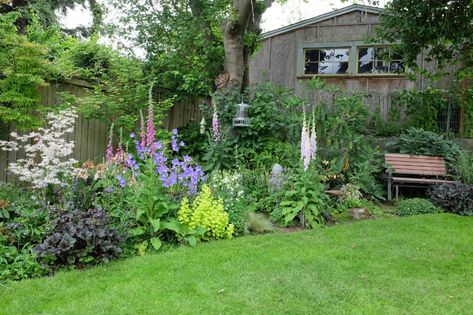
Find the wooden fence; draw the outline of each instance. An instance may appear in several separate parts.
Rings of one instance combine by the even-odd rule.
[[[79,161],[91,160],[98,162],[103,160],[108,139],[109,123],[95,119],[86,119],[83,114],[79,114],[75,124],[74,132],[68,136],[70,140],[74,140],[75,144],[73,157]],[[40,89],[40,100],[42,104],[52,106],[57,105],[60,101],[60,94],[65,92],[80,98],[85,96],[91,91],[92,86],[85,82],[77,80],[51,83],[46,87]],[[201,100],[188,98],[176,103],[165,117],[164,123],[165,127],[169,129],[178,128],[183,126],[188,122],[192,120],[199,122],[202,118],[202,114],[199,108]],[[25,157],[25,152],[7,152],[0,150],[0,182],[14,182],[15,178],[7,173],[8,164]],[[159,94],[158,100],[162,98],[163,94]],[[160,93],[164,93],[163,89]]]

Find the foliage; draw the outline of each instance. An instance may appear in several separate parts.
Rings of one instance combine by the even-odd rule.
[[[434,74],[440,75],[442,70],[449,64],[456,64],[461,65],[460,71],[468,75],[473,63],[472,47],[470,42],[473,31],[472,21],[473,9],[470,1],[457,0],[453,1],[448,0],[423,2],[414,0],[393,0],[386,5],[386,14],[381,15],[381,25],[377,29],[377,36],[388,42],[397,43],[398,50],[403,52],[408,67],[415,70],[424,70],[420,73],[428,74],[426,69],[422,69],[422,64],[417,64],[419,55],[424,51],[427,61],[435,62],[439,69],[434,69]]]
[[[348,184],[344,184],[340,189],[341,192],[343,192],[342,199],[347,199],[358,200],[362,199],[362,195],[360,191],[360,187],[355,184],[351,183],[346,183]]]
[[[185,147],[181,149],[182,154],[186,154],[193,157],[197,161],[201,161],[206,151],[204,145],[207,139],[204,133],[201,133],[201,129],[200,124],[194,121],[190,121],[185,127],[178,128],[180,139],[186,143]]]
[[[294,173],[289,176],[287,184],[288,185],[280,204],[284,218],[286,224],[291,223],[298,214],[302,226],[305,226],[306,221],[310,227],[314,228],[324,223],[322,212],[328,210],[326,209],[328,198],[324,192],[325,187],[321,182],[320,176],[313,166],[306,171],[302,169],[296,169]]]
[[[257,213],[250,211],[251,212],[247,212],[247,216],[246,229],[249,233],[260,234],[261,234],[274,231],[274,226],[270,220],[263,214],[261,213]]]
[[[470,138],[473,138],[473,88],[468,88],[470,89],[465,89],[463,92],[463,97],[462,104],[464,111],[464,132],[462,136]]]
[[[215,199],[208,185],[204,184],[201,191],[190,206],[187,196],[183,198],[178,214],[178,219],[180,223],[191,228],[192,229],[203,228],[207,231],[202,236],[202,240],[208,240],[212,238],[231,238],[234,232],[234,225],[229,222],[228,214],[224,210],[224,203],[222,199]]]
[[[40,105],[38,87],[47,85],[45,79],[51,75],[51,70],[49,66],[48,53],[48,49],[45,45],[31,41],[28,37],[18,33],[18,29],[15,23],[20,15],[16,13],[9,13],[0,15],[0,124],[7,126],[13,123],[19,130],[23,131],[41,126],[42,122],[42,117],[38,115],[38,111],[42,111],[46,108]]]
[[[34,248],[34,252],[43,263],[52,265],[54,268],[60,266],[80,266],[107,262],[122,252],[119,246],[121,239],[115,230],[111,229],[108,224],[108,216],[105,210],[98,208],[83,211],[75,209],[71,210],[67,209],[59,211],[56,219],[52,220],[53,229],[43,242]]]
[[[128,0],[114,0],[111,4],[122,13],[115,26],[119,35],[127,40],[129,45],[144,47],[146,55],[148,61],[146,65],[147,71],[155,78],[158,86],[187,95],[207,95],[213,88],[213,81],[222,70],[224,58],[223,41],[220,25],[226,10],[229,6],[227,1],[187,1],[183,0],[175,1],[160,1],[159,5],[146,2],[140,3]]]
[[[439,185],[433,187],[429,192],[429,196],[433,203],[439,206],[448,211],[461,215],[469,216],[473,216],[473,186],[458,182],[454,183],[446,183]]]
[[[211,173],[208,182],[208,184],[211,189],[213,194],[224,201],[224,210],[229,214],[229,222],[234,225],[236,235],[244,234],[247,215],[247,202],[243,185],[243,176],[238,172],[232,172],[224,171],[222,172],[215,172]]]
[[[388,144],[390,146],[395,146],[399,148],[399,152],[402,153],[416,155],[438,156],[443,157],[449,162],[455,161],[461,150],[457,144],[451,140],[445,138],[445,136],[441,135],[421,129],[409,128],[405,132]]]
[[[333,107],[326,102],[322,101],[318,104],[312,104],[313,118],[317,132],[318,154],[323,164],[318,166],[321,178],[328,188],[338,188],[344,184],[350,182],[359,186],[363,192],[375,198],[383,199],[384,190],[379,183],[379,176],[382,165],[382,155],[378,147],[374,145],[364,136],[369,117],[368,107],[364,102],[364,95],[357,93],[342,93],[336,88],[318,79],[313,79],[306,83],[309,92],[315,91],[317,95],[322,91],[333,93]]]
[[[380,205],[370,200],[364,199],[358,199],[351,197],[341,199],[341,200],[337,199],[333,208],[337,213],[342,214],[346,214],[349,209],[356,208],[363,208],[367,210],[371,215],[382,215],[383,211]]]
[[[14,132],[11,133],[12,141],[0,141],[0,149],[7,151],[18,151],[22,148],[26,153],[26,158],[17,160],[16,162],[9,164],[9,171],[18,176],[19,180],[27,182],[35,189],[45,188],[49,185],[65,185],[64,177],[72,174],[75,170],[74,165],[77,161],[70,157],[74,149],[74,141],[67,141],[67,135],[73,132],[76,115],[75,108],[60,111],[58,114],[51,113],[47,114],[48,126],[44,128],[39,128],[37,131],[21,136]]]
[[[211,135],[208,133],[208,141],[205,146],[205,152],[202,159],[205,163],[205,171],[214,171],[234,169],[237,164],[237,146],[234,146],[232,142],[227,140],[227,131],[221,131],[221,137],[218,141],[214,141]]]
[[[43,276],[47,271],[37,262],[30,246],[26,246],[20,249],[14,246],[4,246],[0,235],[0,280],[19,280],[34,277]]]
[[[393,96],[390,116],[394,117],[394,111],[397,112],[397,122],[405,126],[423,129],[427,131],[440,132],[439,120],[439,116],[447,111],[449,101],[447,91],[430,87],[429,87],[424,90],[400,90],[395,92]],[[406,121],[401,121],[399,113],[402,111],[406,116]]]
[[[443,211],[439,208],[431,203],[429,200],[421,198],[413,198],[411,199],[406,199],[402,200],[396,205],[395,212],[397,215],[402,216],[417,215],[421,214],[438,213]]]
[[[459,154],[456,157],[455,162],[450,165],[453,169],[454,176],[460,181],[466,184],[473,184],[473,158],[472,154],[465,150],[460,150]]]

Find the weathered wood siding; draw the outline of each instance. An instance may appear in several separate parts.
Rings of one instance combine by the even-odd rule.
[[[307,78],[297,74],[298,58],[298,50],[302,46],[317,43],[331,43],[364,42],[374,34],[374,27],[378,24],[379,14],[360,11],[355,11],[337,16],[320,22],[267,38],[262,42],[262,47],[250,61],[250,83],[269,81],[274,84],[281,85],[295,90],[296,94],[300,96],[308,96],[314,98],[314,95],[307,94],[303,84]],[[371,107],[375,107],[376,103],[380,102],[383,116],[387,113],[392,93],[397,90],[416,87],[422,82],[412,82],[401,76],[345,75],[335,75],[331,76],[319,76],[331,84],[335,84],[344,90],[362,91],[373,94]]]

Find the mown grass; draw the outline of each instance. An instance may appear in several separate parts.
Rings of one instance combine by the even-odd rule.
[[[163,254],[131,258],[83,271],[62,272],[53,277],[25,281],[9,284],[7,288],[0,288],[0,313],[5,314],[337,314],[467,314],[473,311],[473,219],[447,214],[439,214],[365,221],[322,229],[292,233],[245,237],[239,239],[200,244],[194,249],[185,247]]]

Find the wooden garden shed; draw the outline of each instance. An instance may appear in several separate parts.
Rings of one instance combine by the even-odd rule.
[[[336,84],[344,90],[361,91],[370,93],[369,106],[379,106],[381,115],[385,116],[389,109],[392,94],[395,90],[416,88],[423,89],[429,84],[425,79],[420,77],[414,82],[407,80],[401,55],[393,52],[388,43],[373,40],[375,29],[384,10],[381,8],[356,4],[295,23],[263,34],[262,48],[254,55],[250,61],[249,71],[250,83],[269,82],[293,89],[300,96],[306,96],[303,84],[305,80],[315,77],[323,78],[330,83]],[[435,85],[442,87],[448,87],[448,80],[444,80]],[[430,66],[425,63],[424,68]],[[420,55],[419,60],[424,58]]]

